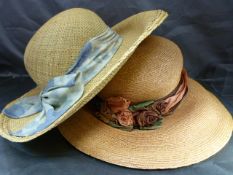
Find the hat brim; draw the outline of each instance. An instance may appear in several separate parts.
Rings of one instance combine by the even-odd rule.
[[[46,129],[31,136],[19,137],[13,136],[8,133],[18,130],[25,126],[29,122],[35,118],[36,114],[29,117],[24,118],[20,119],[13,119],[9,118],[2,113],[0,115],[0,135],[5,138],[11,141],[18,142],[24,142],[29,141],[45,133],[55,127],[62,122],[71,116],[83,106],[97,94],[112,78],[117,72],[124,64],[140,43],[154,30],[160,25],[167,16],[167,13],[161,10],[154,10],[140,13],[132,16],[122,21],[113,27],[112,29],[116,31],[123,39],[121,46],[113,57],[100,73],[85,86],[85,90],[83,96],[63,115]],[[36,88],[27,93],[22,96],[38,95],[42,88],[36,86]],[[16,102],[14,101],[9,104],[9,105]]]
[[[206,159],[218,152],[230,139],[232,132],[233,122],[230,114],[217,98],[195,81],[189,78],[189,91],[177,109],[172,115],[165,117],[161,128],[155,130],[143,131],[141,130],[125,131],[111,127],[93,116],[94,112],[89,109],[88,105],[81,109],[71,118],[58,127],[60,132],[74,147],[88,155],[107,162],[118,165],[132,168],[149,169],[160,169],[175,168],[194,164]]]

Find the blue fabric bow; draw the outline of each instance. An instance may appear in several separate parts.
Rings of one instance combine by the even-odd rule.
[[[47,85],[38,96],[32,96],[19,99],[16,103],[9,107],[3,109],[2,113],[10,118],[18,119],[30,116],[36,114],[35,118],[21,129],[16,131],[13,131],[9,134],[20,137],[29,136],[34,134],[45,129],[65,113],[76,102],[80,99],[84,91],[85,85],[99,73],[109,61],[113,56],[121,44],[122,38],[115,32],[108,28],[105,32],[98,36],[93,38],[86,43],[81,51],[79,56],[76,60],[75,64],[69,69],[65,75],[59,76],[54,78],[49,81]]]

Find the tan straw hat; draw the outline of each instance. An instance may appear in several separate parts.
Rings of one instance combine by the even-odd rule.
[[[69,119],[59,126],[59,129],[62,134],[74,147],[88,155],[107,162],[118,165],[132,168],[149,169],[156,169],[175,168],[194,164],[206,159],[213,155],[226,145],[232,134],[233,122],[230,114],[218,99],[194,80],[188,77],[183,68],[183,58],[180,49],[172,42],[164,38],[155,36],[150,36],[143,41],[127,62],[110,82],[99,94],[100,99],[90,102]],[[102,104],[94,107],[99,102]]]
[[[24,57],[25,59],[25,66],[32,79],[36,82],[37,86],[21,98],[17,99],[6,106],[0,115],[0,135],[8,140],[16,142],[25,142],[33,139],[43,134],[56,126],[68,118],[83,106],[99,92],[111,79],[127,60],[138,46],[152,31],[158,27],[167,16],[167,13],[161,10],[155,10],[143,12],[132,16],[124,20],[110,28],[93,12],[87,9],[75,8],[60,13],[44,24],[35,34],[27,45]]]

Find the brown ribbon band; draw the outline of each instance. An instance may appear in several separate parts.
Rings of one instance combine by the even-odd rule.
[[[177,87],[170,94],[163,98],[156,100],[145,101],[140,103],[135,104],[131,104],[129,100],[122,97],[111,97],[105,100],[101,105],[100,112],[97,113],[97,117],[104,122],[114,127],[127,130],[138,129],[154,129],[161,126],[164,116],[170,115],[177,107],[184,97],[188,90],[187,82],[188,76],[186,70],[183,69],[181,75],[181,79]]]

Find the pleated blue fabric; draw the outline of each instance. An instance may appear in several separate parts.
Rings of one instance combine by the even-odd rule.
[[[19,119],[37,114],[35,118],[21,129],[10,133],[11,135],[20,137],[29,136],[33,135],[45,129],[55,121],[58,119],[71,107],[81,98],[83,94],[85,89],[85,85],[99,73],[111,59],[116,52],[120,46],[122,42],[122,38],[115,32],[108,28],[107,30],[98,36],[91,39],[85,44],[75,62],[65,75],[55,77],[49,81],[46,87],[42,90],[38,96],[32,96],[19,99],[16,103],[8,107],[3,109],[2,113],[10,118]]]

